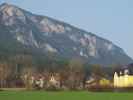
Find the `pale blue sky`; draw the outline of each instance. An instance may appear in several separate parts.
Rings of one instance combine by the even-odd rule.
[[[132,46],[133,40],[133,0],[0,0],[0,3],[4,2],[8,2],[9,3],[14,4],[22,8],[37,14],[49,16],[62,21],[67,22],[73,25],[88,31],[91,32],[95,33],[97,35],[105,38],[111,41],[125,50],[126,53],[133,58],[133,44]]]

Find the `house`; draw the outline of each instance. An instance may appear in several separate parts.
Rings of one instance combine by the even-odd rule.
[[[56,79],[56,77],[52,75],[50,78],[49,83],[50,87],[51,86],[59,87],[60,86],[60,82]]]
[[[127,69],[123,71],[125,72],[123,74],[120,70],[119,75],[116,71],[114,74],[114,87],[121,87],[119,88],[126,87],[133,87],[133,75],[129,75],[129,71]]]

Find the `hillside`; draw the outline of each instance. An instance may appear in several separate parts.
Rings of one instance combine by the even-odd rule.
[[[119,47],[114,44],[110,41],[102,38],[92,33],[75,27],[71,25],[64,22],[59,21],[49,17],[40,15],[37,15],[13,5],[4,3],[4,4],[0,5],[0,55],[2,59],[2,55],[6,57],[10,56],[27,54],[32,56],[36,58],[37,61],[39,59],[35,57],[38,56],[42,61],[44,56],[46,58],[49,53],[56,56],[57,57],[61,58],[68,59],[75,57],[81,58],[90,63],[93,64],[111,65],[112,64],[124,64],[124,65],[129,63],[133,60]]]

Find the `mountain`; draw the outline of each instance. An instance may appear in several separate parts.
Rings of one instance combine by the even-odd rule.
[[[22,54],[39,55],[44,56],[48,54],[48,53],[52,53],[58,57],[68,58],[78,57],[82,58],[90,63],[95,64],[109,65],[112,64],[127,64],[133,61],[132,60],[120,47],[119,47],[112,43],[112,42],[95,35],[95,34],[86,31],[75,27],[71,25],[61,21],[59,21],[49,17],[40,15],[36,15],[18,7],[10,4],[5,3],[1,5],[0,6],[0,55],[17,55]]]

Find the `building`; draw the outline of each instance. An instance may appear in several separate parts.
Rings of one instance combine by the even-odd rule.
[[[55,79],[58,77],[52,75],[50,78],[49,83],[50,87],[51,86],[59,87],[60,85],[60,84],[59,80]]]
[[[125,87],[133,87],[133,75],[129,75],[129,71],[128,70],[124,70],[124,73],[123,73],[120,71],[119,75],[116,71],[114,74],[114,87],[120,88]]]

